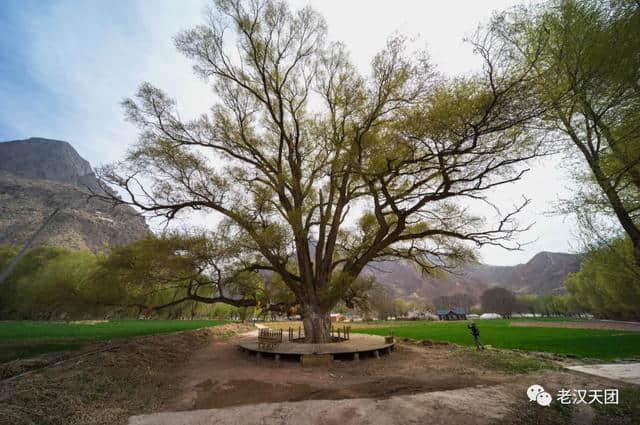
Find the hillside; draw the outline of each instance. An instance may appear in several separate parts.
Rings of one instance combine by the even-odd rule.
[[[498,266],[482,265],[469,267],[467,272],[469,277],[486,284],[502,286],[511,289],[516,292],[545,295],[555,293],[562,290],[562,285],[567,275],[578,270],[580,263],[580,257],[574,254],[547,252],[540,252],[526,263],[513,266]]]
[[[23,244],[56,208],[62,208],[35,243],[61,246],[74,249],[89,249],[96,252],[110,245],[123,244],[139,238],[149,231],[144,218],[130,207],[113,207],[106,202],[88,199],[88,189],[98,189],[98,182],[88,161],[82,158],[68,142],[38,138],[0,143],[0,244]]]
[[[580,262],[578,255],[563,253],[540,252],[526,263],[513,266],[496,266],[481,264],[476,264],[464,266],[452,273],[443,273],[433,276],[423,276],[410,264],[404,261],[386,262],[369,270],[377,279],[398,296],[406,296],[414,293],[429,299],[442,295],[449,295],[462,292],[478,296],[486,289],[493,286],[500,286],[508,288],[518,293],[546,295],[563,291],[563,283],[567,275],[578,270]]]

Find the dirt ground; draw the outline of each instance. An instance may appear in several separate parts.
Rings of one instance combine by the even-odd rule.
[[[541,369],[530,373],[515,372],[505,365],[521,364],[530,365],[542,360],[506,350],[496,350],[489,354],[450,344],[409,341],[401,341],[393,355],[374,359],[336,361],[328,366],[302,367],[297,363],[287,362],[276,363],[268,359],[258,360],[252,356],[238,352],[234,344],[239,338],[225,341],[214,340],[205,348],[197,352],[181,370],[184,392],[166,407],[166,411],[188,411],[204,409],[221,408],[230,413],[236,412],[243,417],[243,423],[261,423],[266,410],[249,407],[261,403],[268,403],[277,411],[290,409],[291,402],[307,400],[343,400],[344,409],[332,409],[330,403],[302,404],[301,411],[332,411],[331,421],[328,416],[318,423],[358,423],[349,418],[355,411],[364,412],[361,420],[368,423],[371,400],[402,400],[401,404],[414,402],[419,404],[420,415],[431,418],[430,423],[450,423],[453,417],[457,423],[479,424],[488,423],[516,424],[527,423],[563,423],[569,415],[561,410],[539,411],[526,398],[526,389],[534,383],[541,384],[554,395],[562,388],[589,389],[626,387],[626,384],[602,378],[564,371],[559,363],[544,361]],[[617,417],[610,422],[606,418],[599,418],[588,405],[571,414],[581,423],[621,423]],[[388,414],[398,404],[385,407],[380,402],[374,405]],[[289,419],[276,415],[281,423],[289,423]],[[140,423],[155,423],[159,417],[151,417],[149,422]],[[209,419],[201,423],[212,423]]]
[[[0,365],[0,425],[20,425],[24,424],[55,425],[123,424],[127,422],[127,418],[136,413],[157,411],[170,402],[175,392],[182,390],[175,375],[181,366],[191,358],[194,352],[207,346],[212,339],[222,339],[238,332],[247,332],[250,328],[245,325],[230,324],[213,328],[165,334],[161,334],[95,344],[77,350],[47,354],[29,359],[12,361]]]
[[[580,321],[574,322],[564,321],[560,322],[540,321],[512,321],[510,324],[511,327],[546,327],[563,328],[586,329],[605,329],[629,331],[633,331],[640,332],[640,323],[613,321],[588,320],[590,321]]]
[[[463,365],[454,357],[449,349],[433,348],[427,349],[402,343],[391,356],[382,356],[379,360],[367,359],[357,362],[350,360],[332,362],[329,366],[302,367],[296,362],[282,362],[278,364],[268,359],[258,361],[251,355],[240,353],[232,341],[214,341],[207,348],[199,351],[183,369],[185,393],[171,406],[172,410],[186,410],[224,407],[265,402],[295,401],[311,399],[382,398],[394,395],[472,387],[479,385],[492,385],[513,378],[487,371],[476,373],[470,365]]]
[[[561,410],[533,406],[524,395],[529,385],[539,384],[554,395],[560,388],[623,388],[625,384],[611,380],[561,370],[557,364],[504,350],[477,353],[469,348],[446,344],[434,344],[403,341],[392,355],[374,359],[336,361],[328,366],[305,367],[293,362],[276,363],[268,359],[259,360],[237,350],[236,344],[241,336],[229,336],[247,329],[240,326],[225,327],[138,338],[117,343],[105,350],[76,358],[0,382],[0,424],[125,424],[131,415],[213,408],[250,409],[258,403],[281,403],[302,401],[343,400],[347,414],[354,409],[367,412],[373,399],[379,407],[392,402],[383,400],[414,400],[420,407],[420,413],[436,419],[431,423],[451,423],[447,418],[457,415],[457,423],[562,423],[568,416]],[[588,407],[577,412],[590,420],[577,423],[623,423],[592,420],[599,417]],[[535,366],[529,374],[518,368],[523,365]],[[261,421],[261,408],[254,408],[257,423]],[[549,416],[550,421],[539,421],[540,414]],[[493,408],[487,407],[487,398],[491,401]],[[336,423],[347,423],[338,417]]]

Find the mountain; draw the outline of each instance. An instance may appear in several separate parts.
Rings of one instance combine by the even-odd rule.
[[[451,295],[457,293],[467,293],[477,297],[485,290],[494,286],[499,286],[507,288],[517,293],[526,294],[548,295],[564,291],[563,283],[568,274],[579,270],[580,260],[579,255],[564,253],[540,252],[526,263],[513,266],[497,266],[482,264],[471,264],[460,267],[451,273],[443,272],[437,275],[430,275],[424,276],[412,265],[407,262],[398,260],[381,263],[367,269],[367,273],[371,274],[381,283],[398,296],[407,296],[414,293],[425,298],[432,299],[441,295]]]
[[[62,141],[38,138],[32,138],[25,140],[10,141],[0,144],[0,169],[6,172],[22,178],[37,180],[53,180],[74,185],[80,185],[95,178],[90,163],[82,158],[68,142]]]
[[[547,252],[539,252],[528,263],[511,266],[498,266],[482,265],[468,268],[468,274],[476,280],[495,286],[503,286],[516,292],[546,295],[562,291],[563,282],[569,273],[576,272],[580,265],[580,257],[575,254]]]
[[[33,235],[46,219],[57,208],[61,209],[39,236],[35,244],[45,244],[66,247],[72,249],[87,249],[99,251],[110,245],[124,244],[140,238],[149,231],[144,218],[133,209],[127,206],[114,207],[109,203],[95,199],[88,199],[88,190],[99,190],[98,182],[89,162],[82,158],[70,144],[63,141],[39,138],[0,142],[0,244],[22,244]]]

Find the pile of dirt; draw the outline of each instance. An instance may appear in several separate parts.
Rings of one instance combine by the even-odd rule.
[[[213,338],[211,328],[184,332],[154,335],[114,342],[107,345],[90,347],[83,356],[64,354],[68,359],[52,364],[50,357],[22,360],[23,364],[46,366],[25,375],[0,381],[0,425],[40,424],[64,425],[83,424],[112,424],[125,423],[129,416],[136,413],[155,411],[165,404],[180,387],[174,370],[189,359],[194,351],[207,345]],[[13,369],[21,367],[14,363]]]
[[[23,359],[17,359],[0,364],[0,382],[16,377],[34,370],[38,370],[66,361],[94,353],[98,351],[108,349],[111,345],[107,343],[96,343],[81,348],[72,350],[56,351],[43,354],[36,357],[32,357]]]
[[[428,339],[422,340],[407,338],[398,338],[397,340],[405,344],[421,346],[430,347],[440,347],[451,346],[462,347],[461,345],[448,342],[449,341],[430,340]]]

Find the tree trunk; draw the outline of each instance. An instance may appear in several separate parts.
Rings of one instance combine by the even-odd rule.
[[[305,336],[305,342],[310,343],[326,343],[331,342],[330,328],[331,326],[330,316],[328,312],[322,312],[318,309],[313,307],[303,308],[302,314]]]
[[[632,240],[633,246],[633,254],[635,259],[636,265],[639,265],[640,267],[640,241],[638,240]]]

